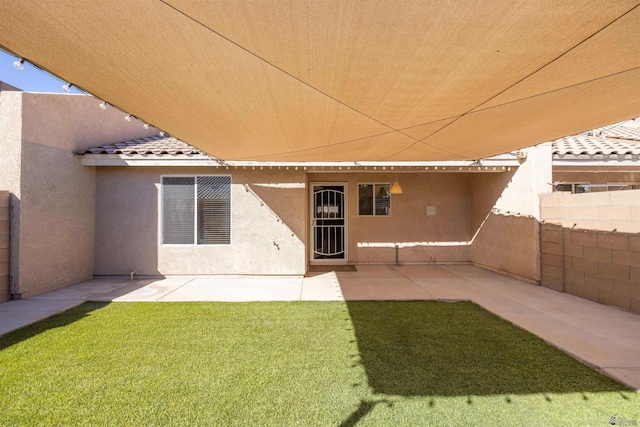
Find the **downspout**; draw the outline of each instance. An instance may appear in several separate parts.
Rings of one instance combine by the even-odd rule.
[[[395,251],[395,257],[396,265],[399,266],[399,246],[396,242],[394,245]]]

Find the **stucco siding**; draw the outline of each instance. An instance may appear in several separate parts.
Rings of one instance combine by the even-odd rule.
[[[10,191],[18,197],[20,193],[20,170],[21,164],[20,160],[21,152],[22,126],[22,92],[16,91],[8,91],[0,90],[0,148],[2,155],[0,155],[0,190],[5,190]]]
[[[140,168],[100,167],[97,171],[96,228],[96,257],[95,274],[100,275],[122,275],[135,271],[139,275],[224,274],[237,275],[266,274],[283,274],[300,275],[305,273],[305,208],[306,193],[304,172],[280,170],[228,170],[221,168]],[[231,245],[162,245],[160,239],[160,190],[161,176],[177,174],[206,175],[232,175],[231,196]]]
[[[358,183],[392,183],[396,178],[396,173],[307,173],[302,170],[198,167],[97,167],[95,273],[99,275],[127,275],[134,271],[140,275],[220,274],[304,274],[310,255],[309,187],[312,182],[346,183],[348,204],[347,235],[347,263],[395,263],[395,245],[399,246],[400,263],[441,262],[470,262],[534,281],[539,280],[539,202],[530,196],[546,190],[549,180],[550,164],[538,165],[535,151],[528,160],[527,169],[495,173],[399,173],[397,177],[403,189],[403,195],[392,195],[390,216],[359,216],[358,211]],[[197,175],[215,174],[232,175],[232,245],[164,245],[160,243],[161,176],[178,174]],[[427,206],[435,207],[435,215],[427,215]]]
[[[539,223],[535,218],[518,216],[502,215],[490,213],[482,226],[478,231],[476,238],[472,244],[472,260],[475,264],[533,282],[538,282],[540,278],[539,249]]]
[[[155,130],[145,130],[139,121],[125,122],[121,113],[112,109],[102,110],[98,107],[99,101],[89,96],[22,93],[20,196],[19,213],[20,223],[18,239],[18,287],[23,297],[28,297],[80,282],[92,278],[94,269],[95,227],[95,169],[81,166],[73,150],[126,139],[151,135]]]
[[[540,281],[539,227],[540,211],[539,194],[551,192],[551,148],[549,143],[524,150],[528,156],[518,168],[504,174],[478,174],[471,179],[472,204],[473,208],[472,219],[473,241],[471,247],[471,260],[478,265],[536,283]]]
[[[18,256],[20,242],[19,238],[20,222],[20,206],[21,184],[20,178],[22,145],[21,146],[22,130],[22,92],[9,88],[4,84],[0,82],[0,153],[0,190],[10,191],[12,209],[10,213],[11,228],[10,233],[10,259],[9,268],[10,288],[17,287],[19,267]]]
[[[93,275],[94,220],[95,216],[95,174],[93,169],[80,166],[70,150],[24,141],[23,148],[21,215],[20,276],[20,292],[26,297],[90,279]]]
[[[391,195],[391,216],[358,216],[358,183],[392,183],[396,178],[395,173],[357,173],[309,174],[308,182],[347,182],[349,214],[348,223],[348,263],[395,263],[394,243],[399,245],[399,262],[468,262],[470,257],[469,247],[465,244],[470,238],[470,205],[468,175],[459,173],[400,173],[397,178],[403,190],[403,195]],[[436,216],[427,216],[426,211],[427,206],[436,206]]]

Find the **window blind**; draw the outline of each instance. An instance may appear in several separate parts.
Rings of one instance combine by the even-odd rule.
[[[373,215],[374,212],[373,207],[373,184],[359,184],[359,215]]]
[[[231,180],[229,176],[202,176],[197,178],[197,198],[198,244],[230,244],[230,219],[231,215],[230,208],[230,188]]]
[[[195,219],[194,215],[195,177],[165,177],[162,179],[163,199],[163,231],[162,242],[165,244],[194,244]]]

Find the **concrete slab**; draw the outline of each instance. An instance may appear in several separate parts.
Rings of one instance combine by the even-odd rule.
[[[30,298],[30,300],[71,300],[75,299],[82,300],[89,300],[114,290],[132,284],[128,279],[95,279],[86,282],[66,287],[62,289],[43,294]],[[148,283],[148,281],[133,281],[139,283],[144,284]]]
[[[279,278],[199,278],[191,281],[172,292],[158,299],[158,301],[227,301],[231,302],[252,301],[289,301],[300,300],[302,289],[302,278],[294,278],[283,277]]]
[[[145,281],[136,281],[130,282],[126,285],[118,288],[110,292],[91,298],[95,301],[134,302],[150,301],[157,301],[193,280],[192,278],[172,278],[170,279],[164,279]]]
[[[26,311],[31,312],[50,312],[55,313],[64,311],[74,304],[85,302],[81,299],[67,300],[44,300],[26,299],[24,300],[13,300],[0,304],[0,313],[8,312],[13,314],[22,313]]]
[[[600,371],[605,374],[611,377],[620,381],[624,384],[631,385],[633,389],[633,384],[640,384],[640,368],[604,368]]]
[[[35,323],[67,310],[85,302],[79,299],[71,300],[36,300],[31,299],[27,300],[15,300],[6,302],[0,305],[0,336],[25,326]]]
[[[374,264],[372,265],[360,264],[356,266],[357,270],[356,272],[336,272],[338,278],[368,278],[366,277],[375,278],[395,278],[402,277],[402,274],[392,268],[388,265],[378,265]]]
[[[487,308],[487,310],[538,336],[588,365],[600,369],[610,366],[629,368],[639,367],[639,352],[637,348],[634,349],[634,343],[619,342],[614,339],[598,336],[585,329],[551,319],[540,321],[540,317],[545,318],[544,313],[528,314],[518,314],[510,313],[506,315],[502,312]]]
[[[419,278],[449,278],[460,277],[460,276],[446,269],[445,266],[431,265],[403,265],[399,266],[392,266],[391,268],[403,275],[412,279]]]
[[[456,276],[466,278],[487,278],[494,277],[498,279],[502,277],[506,277],[485,269],[468,264],[462,265],[444,265],[438,266],[441,268],[451,272]]]
[[[474,290],[475,285],[467,280],[462,278],[426,278],[415,278],[411,279],[414,283],[438,299],[469,299]],[[481,289],[477,289],[476,292],[481,292]]]
[[[435,299],[434,295],[431,294],[406,278],[351,278],[349,279],[340,279],[340,285],[344,299],[348,301],[365,300],[426,300]]]
[[[301,300],[312,301],[343,301],[344,299],[339,280],[335,272],[331,272],[311,277],[306,277],[303,279],[303,283],[301,295]]]

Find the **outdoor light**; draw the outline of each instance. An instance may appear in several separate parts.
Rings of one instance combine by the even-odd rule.
[[[67,84],[63,86],[62,87],[63,90],[68,93],[71,91],[71,87],[74,86],[70,83]]]
[[[19,70],[23,70],[24,68],[24,61],[26,61],[22,58],[21,58],[13,63],[14,68],[18,69]]]
[[[128,114],[123,118],[127,121],[131,121],[131,116],[132,118],[131,114]]]
[[[392,185],[390,189],[390,193],[394,195],[402,194],[404,192],[403,191],[397,179],[397,172],[395,175],[395,180]]]
[[[107,106],[107,105],[106,101],[102,101],[99,105],[99,108],[103,110],[106,110]]]
[[[163,137],[164,136],[166,135],[164,131],[160,131],[162,132],[159,132],[159,136]]]
[[[150,126],[151,125],[147,123],[146,122],[143,126],[144,129],[148,129]]]
[[[390,193],[396,195],[404,193],[400,185],[396,180],[392,185],[390,191]]]

